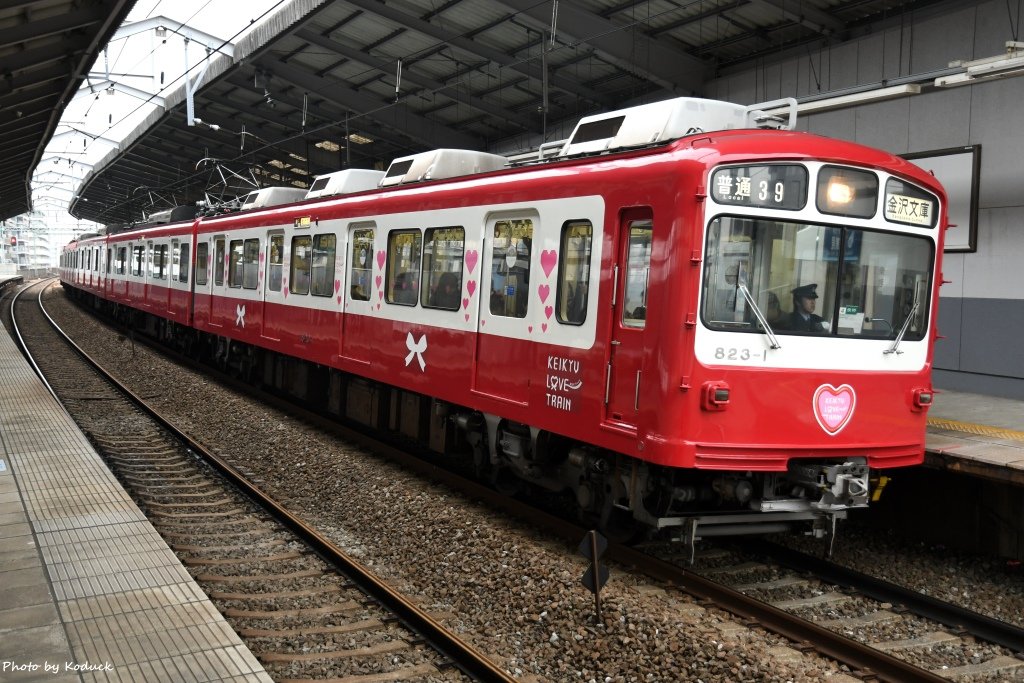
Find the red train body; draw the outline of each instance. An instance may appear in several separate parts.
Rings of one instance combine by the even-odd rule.
[[[824,534],[847,509],[868,503],[868,469],[913,465],[922,462],[946,202],[935,179],[896,155],[795,131],[745,129],[702,132],[633,148],[593,150],[594,126],[629,125],[634,109],[584,120],[557,160],[450,178],[400,182],[422,159],[396,160],[378,190],[89,238],[68,245],[61,273],[63,283],[120,309],[143,311],[152,330],[295,393],[320,396],[339,414],[422,438],[436,451],[471,450],[478,467],[503,486],[517,480],[575,493],[580,508],[610,527],[624,519],[683,531],[689,538],[809,523]],[[425,175],[431,179],[443,165],[439,155]]]

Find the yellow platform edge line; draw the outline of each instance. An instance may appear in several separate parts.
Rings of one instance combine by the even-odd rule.
[[[927,422],[928,426],[946,430],[979,435],[988,436],[1011,440],[1024,441],[1024,432],[993,427],[939,418],[928,418]]]

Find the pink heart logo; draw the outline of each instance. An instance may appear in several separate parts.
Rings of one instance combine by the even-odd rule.
[[[486,320],[481,320],[480,323],[481,326],[484,326],[486,324]]]
[[[470,250],[466,252],[465,259],[466,266],[469,272],[473,272],[478,261],[479,256],[477,250]]]
[[[380,303],[376,304],[377,311],[378,310],[381,308],[381,304]]]
[[[337,303],[340,304],[342,300],[342,298],[339,294],[339,296],[337,296]]]
[[[470,316],[467,312],[467,314],[465,314],[465,318],[466,322],[468,322],[470,318]]]
[[[289,293],[289,290],[287,286],[286,285],[283,289],[283,291],[285,298],[287,298]]]
[[[542,332],[546,332],[548,327],[547,323],[543,323],[541,327],[542,327]]]
[[[550,293],[550,288],[547,284],[538,286],[538,293],[541,301],[545,303]]]
[[[381,287],[382,283],[382,276],[379,275],[375,277],[375,282],[378,289]]]
[[[376,258],[379,268],[383,268],[385,262],[386,256],[386,252],[382,250],[377,252]]]
[[[549,277],[552,271],[557,264],[558,258],[557,252],[553,250],[546,250],[541,253],[540,261],[541,259],[541,265],[546,277]]]
[[[476,290],[477,284],[475,280],[469,280],[467,283],[467,290],[471,298],[473,296]]]
[[[853,415],[856,403],[856,394],[850,385],[844,384],[838,387],[828,384],[823,384],[815,391],[813,399],[813,408],[815,417],[818,423],[826,433],[833,436],[839,433],[849,422]]]
[[[340,292],[341,283],[339,279],[334,280],[334,288],[336,293]]]
[[[383,297],[383,293],[382,291],[378,291],[378,295],[379,299],[382,299]]]
[[[265,256],[263,252],[260,252],[259,255],[259,261],[261,264],[264,260],[264,256]]]
[[[469,302],[469,298],[463,298],[462,301],[462,305],[463,309],[468,309]]]
[[[553,313],[553,307],[551,306],[546,306],[544,310],[546,318],[550,319]]]
[[[533,329],[533,326],[531,325],[529,326],[528,327],[528,332],[531,333],[532,333]]]

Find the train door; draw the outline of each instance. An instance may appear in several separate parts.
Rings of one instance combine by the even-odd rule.
[[[280,327],[283,323],[282,319],[283,313],[281,306],[283,300],[282,285],[283,273],[284,233],[282,229],[267,231],[267,249],[265,258],[266,270],[264,277],[265,287],[263,288],[262,319],[261,333],[263,337],[275,341],[281,341]]]
[[[341,317],[340,342],[340,353],[344,358],[368,364],[372,354],[374,339],[370,331],[372,327],[372,313],[379,308],[383,299],[383,280],[384,252],[377,258],[374,251],[375,223],[356,223],[349,226],[345,247],[348,251],[348,258],[342,260],[347,266],[343,278],[342,293],[345,303]]]
[[[642,373],[643,347],[653,225],[649,208],[627,210],[622,216],[617,257],[612,328],[606,381],[605,420],[626,425],[635,425],[639,406],[640,385],[643,380]]]

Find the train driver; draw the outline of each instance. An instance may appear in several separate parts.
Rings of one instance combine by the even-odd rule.
[[[814,313],[818,296],[816,292],[817,283],[797,287],[792,290],[793,300],[793,308],[787,329],[798,332],[828,332],[828,323],[821,317]]]

